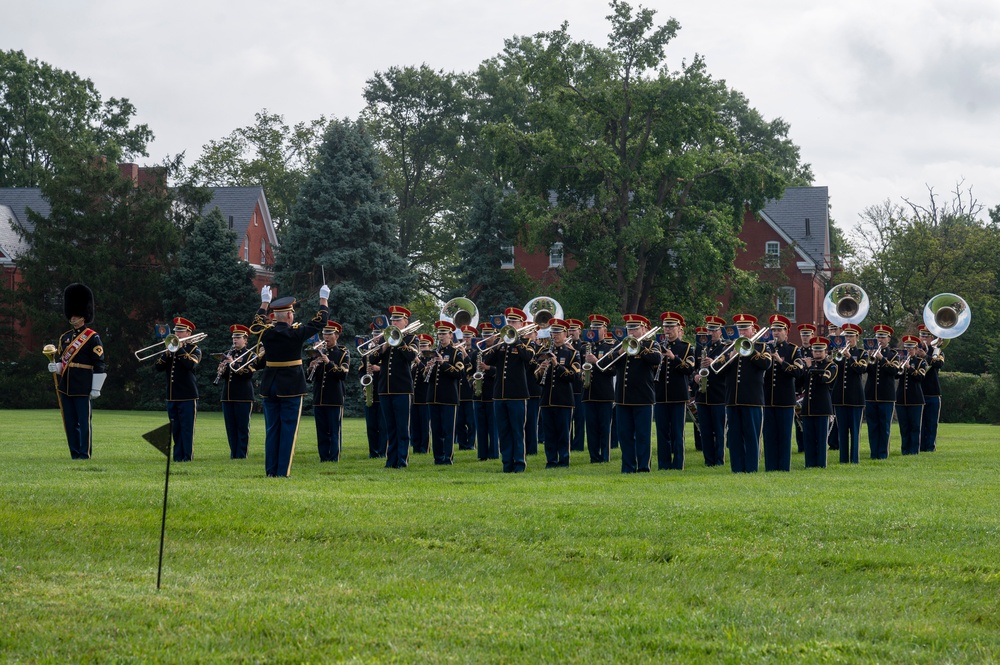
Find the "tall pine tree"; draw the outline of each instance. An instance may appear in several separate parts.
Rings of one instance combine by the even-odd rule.
[[[313,302],[322,280],[322,268],[331,291],[329,299],[332,318],[344,324],[345,337],[367,333],[372,316],[385,312],[388,305],[407,303],[416,283],[405,261],[398,253],[398,226],[390,194],[385,186],[381,166],[362,124],[346,120],[331,122],[317,156],[316,168],[302,187],[277,258],[275,277],[282,295],[292,295],[301,299],[308,295]]]

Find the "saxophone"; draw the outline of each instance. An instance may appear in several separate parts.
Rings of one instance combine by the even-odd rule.
[[[709,371],[705,368],[699,369],[699,374],[702,379],[699,388],[699,393],[706,394],[708,389]],[[707,356],[707,351],[708,345],[703,345],[700,358],[700,365]]]

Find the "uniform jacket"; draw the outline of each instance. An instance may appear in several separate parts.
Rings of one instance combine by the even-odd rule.
[[[702,393],[699,385],[695,403],[713,406],[726,405],[726,389],[724,377],[720,377],[710,369],[709,377],[702,377],[702,382],[708,380],[708,389]],[[721,341],[712,343],[703,349],[704,356],[709,359],[717,358],[727,346],[727,342]],[[696,371],[701,368],[702,351],[696,351]]]
[[[770,350],[772,362],[764,375],[764,405],[772,407],[794,407],[796,403],[798,379],[806,372],[802,368],[794,363],[799,347],[786,341],[781,343],[773,345]]]
[[[653,378],[661,358],[659,348],[648,341],[642,342],[642,349],[635,355],[624,354],[624,358],[616,359],[613,369],[617,369],[616,388],[616,404],[624,406],[650,406],[654,404],[655,398],[655,390]]]
[[[428,404],[428,396],[429,388],[427,368],[429,359],[432,354],[430,351],[422,351],[411,365],[411,370],[413,378],[414,389],[413,394],[413,404],[418,405],[424,405]]]
[[[692,375],[696,370],[695,366],[696,360],[693,347],[689,342],[678,339],[671,343],[667,342],[663,349],[669,348],[675,355],[674,360],[667,360],[664,356],[656,385],[656,403],[686,403],[689,399],[690,392],[689,385]]]
[[[900,406],[922,406],[924,402],[924,394],[922,386],[927,370],[927,364],[924,360],[914,356],[903,361],[898,372],[898,380],[896,398],[896,404]]]
[[[379,365],[380,370],[377,374],[378,392],[383,395],[400,394],[414,394],[414,376],[411,367],[419,352],[415,335],[406,335],[397,347],[385,343],[385,348],[373,353],[371,357],[371,363]]]
[[[460,400],[460,382],[464,381],[467,358],[462,350],[457,349],[454,345],[440,347],[437,352],[442,356],[440,360],[434,361],[436,355],[431,358],[432,365],[427,381],[427,403],[438,405],[458,405]]]
[[[166,401],[186,401],[197,400],[199,396],[195,372],[201,362],[202,352],[196,345],[189,345],[185,344],[178,349],[176,353],[168,352],[160,355],[155,364],[156,371],[165,372],[167,377],[166,390]]]
[[[493,400],[517,400],[528,399],[530,395],[528,383],[535,351],[526,344],[520,341],[511,346],[499,341],[484,351],[484,362],[495,368]]]
[[[370,357],[363,357],[358,365],[358,373],[359,377],[364,375],[370,373],[370,369],[371,361]],[[371,385],[372,395],[372,408],[379,402],[378,377],[372,372],[373,380]],[[362,394],[364,389],[362,386]]]
[[[932,396],[941,396],[941,391],[939,377],[939,372],[943,366],[944,362],[944,356],[942,352],[935,358],[931,358],[930,353],[925,360],[928,368],[923,380],[922,385],[923,393],[925,397]]]
[[[329,310],[327,306],[320,306],[319,311],[311,320],[303,324],[290,326],[284,322],[268,323],[266,308],[258,309],[253,328],[266,327],[260,335],[260,344],[264,351],[264,368],[261,375],[260,392],[265,396],[270,394],[273,386],[277,397],[293,397],[305,395],[308,391],[302,361],[302,347],[306,340],[316,334],[320,333],[328,320]]]
[[[483,373],[482,391],[480,397],[476,398],[476,401],[487,402],[492,402],[495,382],[496,370],[494,367],[489,367]],[[470,375],[470,384],[472,381],[471,375],[478,371],[478,362],[482,355],[482,351],[477,349],[475,352],[475,360],[471,361],[472,367]]]
[[[584,402],[613,402],[615,398],[615,389],[614,382],[618,367],[613,367],[603,370],[599,370],[596,362],[591,372],[590,386],[584,390],[583,398]],[[613,339],[607,338],[592,346],[591,352],[599,359],[609,352],[616,344]],[[581,368],[584,361],[581,356]],[[584,357],[587,352],[584,348]]]
[[[580,375],[581,365],[577,352],[568,343],[563,346],[552,348],[552,352],[555,356],[556,364],[550,364],[543,373],[544,382],[540,380],[542,392],[540,406],[555,407],[565,407],[572,408],[575,404],[574,387]],[[544,363],[547,354],[535,357]]]
[[[834,414],[832,399],[832,389],[837,377],[838,371],[837,365],[828,357],[821,362],[814,362],[813,366],[805,371],[805,376],[803,380],[804,390],[804,396],[802,404],[801,416],[830,416]]]
[[[238,363],[232,363],[225,366],[221,379],[221,402],[254,402],[254,395],[253,374],[256,369],[256,355],[252,352]],[[242,351],[234,352],[234,357],[238,357],[247,350],[243,349]]]
[[[882,350],[882,358],[875,358],[870,355],[867,367],[867,378],[865,386],[865,401],[882,402],[896,402],[896,367],[888,362],[895,358],[896,351],[887,347]]]
[[[857,407],[864,406],[865,398],[862,377],[867,374],[868,354],[865,350],[856,347],[850,350],[850,357],[846,356],[847,348],[844,349],[845,359],[837,364],[837,376],[833,388],[833,405],[838,406],[852,406]]]
[[[338,345],[326,351],[329,363],[319,363],[313,376],[313,406],[343,406],[346,389],[345,381],[350,371],[350,362],[349,353],[344,346]]]
[[[769,368],[771,361],[764,354],[765,348],[764,343],[754,343],[754,352],[745,357],[738,354],[726,367],[710,377],[710,381],[724,378],[726,390],[726,406],[764,406],[764,393],[763,380],[765,371]],[[725,362],[720,360],[719,364]]]
[[[473,393],[472,382],[472,376],[476,369],[476,364],[475,360],[477,353],[474,348],[466,353],[463,375],[459,380],[460,402],[469,402],[476,401]]]
[[[61,335],[57,349],[58,353],[56,360],[64,363],[62,374],[58,375],[58,389],[60,393],[73,397],[89,397],[92,388],[93,374],[105,374],[106,366],[104,350],[99,335],[90,328],[82,328],[78,330],[69,330]],[[82,335],[86,335],[86,340],[76,348],[72,345]]]

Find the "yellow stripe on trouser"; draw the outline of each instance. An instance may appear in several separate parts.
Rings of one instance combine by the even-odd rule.
[[[298,412],[295,432],[293,436],[292,448],[291,448],[288,466],[286,473],[286,477],[290,477],[290,472],[294,456],[297,439],[298,430],[300,425],[301,415],[304,400],[300,396],[299,401],[300,403]]]

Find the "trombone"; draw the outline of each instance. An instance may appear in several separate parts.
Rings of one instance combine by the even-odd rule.
[[[195,344],[207,338],[208,333],[196,333],[182,340],[175,334],[168,334],[163,341],[138,350],[133,353],[140,362],[150,359],[167,352],[173,353],[179,350],[184,344]]]
[[[516,344],[520,338],[532,334],[538,330],[538,324],[531,323],[525,325],[519,329],[510,324],[506,324],[497,331],[483,338],[477,342],[478,348],[483,351],[483,346],[487,341],[494,340],[499,337],[505,344],[510,345]],[[495,341],[489,344],[495,344]]]
[[[767,327],[763,327],[750,338],[744,337],[738,337],[729,344],[716,359],[728,356],[731,351],[735,348],[738,356],[747,357],[753,353],[755,343],[759,341],[764,335],[771,330]],[[711,368],[716,374],[729,365],[736,356],[728,357],[720,366],[713,361]]]
[[[625,337],[621,342],[600,358],[596,364],[597,369],[601,371],[606,371],[612,366],[621,358],[625,356],[636,356],[642,349],[642,342],[654,337],[660,332],[660,327],[654,327],[638,338],[630,336]],[[601,364],[605,359],[609,359],[607,363]]]
[[[394,326],[390,326],[367,341],[357,347],[362,359],[374,353],[386,342],[391,346],[395,347],[401,345],[405,335],[411,334],[417,331],[422,326],[422,322],[418,320],[411,323],[401,330]]]

